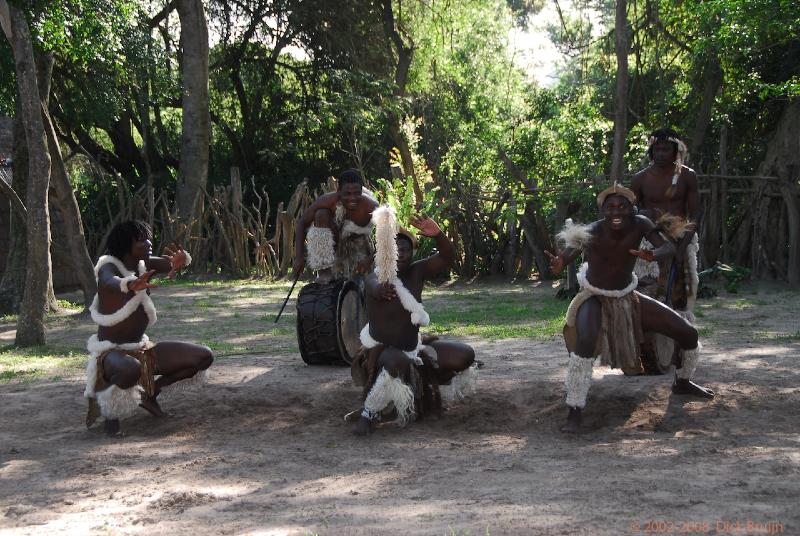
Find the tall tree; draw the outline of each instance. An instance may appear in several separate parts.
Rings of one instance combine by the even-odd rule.
[[[209,103],[209,52],[208,29],[202,0],[179,0],[177,7],[180,19],[181,31],[180,41],[182,50],[181,61],[182,87],[182,127],[180,161],[176,199],[179,216],[187,223],[202,211],[203,193],[207,182],[209,162],[210,126]]]
[[[3,25],[13,50],[22,119],[28,151],[28,186],[26,200],[28,211],[27,228],[28,268],[18,322],[15,344],[19,346],[41,345],[47,342],[44,321],[47,307],[48,283],[51,269],[50,250],[50,235],[48,205],[48,190],[50,178],[50,160],[41,112],[41,103],[31,36],[24,14],[18,8],[4,0],[0,0],[0,10],[8,13],[8,29]]]
[[[627,21],[627,0],[616,0],[615,30],[615,45],[617,62],[615,107],[614,120],[614,136],[611,175],[612,180],[621,180],[624,172],[624,161],[627,130],[628,98],[628,61],[629,45]]]

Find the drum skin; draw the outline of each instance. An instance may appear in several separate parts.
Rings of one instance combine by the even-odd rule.
[[[350,280],[339,279],[326,283],[309,283],[301,289],[297,299],[297,332],[299,349],[303,361],[310,365],[349,365],[358,348],[357,334],[366,322],[366,314],[363,308],[364,300],[360,293],[358,284]]]

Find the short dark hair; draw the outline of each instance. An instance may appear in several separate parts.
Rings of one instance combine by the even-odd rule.
[[[396,234],[396,239],[402,239],[408,242],[408,243],[411,247],[413,251],[414,248],[414,243],[410,237],[404,234],[400,233]]]
[[[107,242],[107,253],[120,259],[130,252],[133,242],[144,239],[152,240],[152,230],[148,224],[139,220],[130,220],[118,224],[114,226],[109,234]]]
[[[337,178],[337,186],[340,187],[344,184],[357,184],[363,187],[364,185],[364,180],[362,174],[356,169],[352,168],[341,172]]]
[[[654,131],[650,134],[650,138],[654,138],[654,143],[649,146],[647,150],[647,154],[650,159],[653,160],[652,151],[652,146],[655,142],[662,141],[669,141],[673,146],[673,154],[676,155],[679,149],[677,143],[669,140],[669,138],[681,139],[678,133],[672,129],[668,128],[663,128]]]

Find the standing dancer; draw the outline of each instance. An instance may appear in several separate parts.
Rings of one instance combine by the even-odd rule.
[[[616,368],[640,368],[639,350],[643,332],[656,332],[670,337],[683,351],[684,360],[676,370],[672,393],[714,398],[713,391],[691,382],[698,362],[700,346],[696,329],[683,318],[663,304],[636,291],[638,279],[632,270],[637,257],[649,261],[666,258],[674,253],[674,244],[664,240],[652,222],[634,212],[635,194],[630,190],[616,184],[598,194],[597,203],[604,218],[591,224],[567,226],[557,237],[566,247],[559,255],[549,254],[552,272],[558,274],[582,252],[585,261],[578,275],[581,290],[569,305],[564,335],[569,355],[566,383],[566,403],[570,408],[564,432],[577,432],[581,422],[581,413],[586,404],[595,356],[601,356],[601,363]],[[643,238],[647,238],[656,249],[651,251],[637,249]]]
[[[351,370],[355,384],[363,386],[363,408],[346,416],[346,420],[359,419],[354,433],[364,436],[372,431],[376,423],[394,412],[396,423],[402,426],[412,420],[421,419],[426,412],[441,410],[440,384],[449,384],[451,399],[461,398],[473,390],[477,374],[473,349],[466,344],[421,337],[419,327],[429,325],[430,319],[421,302],[421,294],[425,280],[452,267],[455,256],[454,247],[434,221],[426,217],[416,217],[410,222],[423,236],[435,238],[438,253],[412,263],[416,240],[408,231],[398,228],[393,209],[381,206],[373,215],[376,226],[376,269],[366,279],[368,323],[361,332],[362,350],[353,362]]]
[[[87,346],[90,356],[87,365],[87,381],[84,396],[90,401],[86,422],[88,428],[102,415],[107,434],[116,434],[119,430],[119,419],[131,416],[140,406],[156,417],[166,416],[156,400],[163,389],[179,381],[201,383],[205,381],[206,371],[213,361],[213,354],[207,347],[181,342],[152,343],[144,331],[156,321],[156,309],[150,297],[150,289],[157,287],[149,281],[155,273],[167,273],[169,278],[192,261],[189,254],[180,248],[167,249],[164,257],[152,257],[152,232],[148,225],[139,221],[128,221],[114,226],[108,238],[108,254],[100,257],[95,267],[98,287],[98,292],[90,308],[92,318],[98,325],[98,332],[89,339]]]
[[[652,164],[636,174],[632,180],[631,188],[637,197],[641,213],[651,219],[662,232],[663,236],[675,245],[675,254],[659,260],[649,261],[638,259],[635,266],[635,272],[639,278],[639,290],[644,294],[664,302],[691,323],[695,322],[693,310],[699,282],[697,257],[699,248],[698,236],[696,232],[700,225],[702,216],[696,173],[684,164],[687,154],[687,147],[672,129],[659,129],[650,135],[647,152]],[[656,374],[666,372],[672,364],[679,366],[683,358],[680,348],[673,348],[672,340],[656,334],[646,337],[642,349],[643,364],[647,373]],[[639,249],[653,250],[653,246],[644,238]]]

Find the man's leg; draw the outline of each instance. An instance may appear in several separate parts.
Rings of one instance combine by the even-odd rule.
[[[162,389],[178,381],[190,378],[209,368],[213,361],[213,354],[208,347],[190,343],[165,341],[157,344],[154,348],[156,365],[154,374],[161,375],[155,383],[155,392],[153,397],[143,397],[141,406],[154,415],[159,417],[165,415],[157,403],[156,398]]]
[[[413,364],[403,352],[395,348],[387,348],[381,354],[377,365],[380,371],[378,376],[364,400],[362,413],[354,430],[355,435],[366,435],[371,432],[374,424],[380,417],[380,412],[393,402],[398,415],[398,421],[402,425],[412,418],[414,413],[414,403],[413,390],[399,378],[407,376],[408,368]]]
[[[115,386],[124,391],[132,388],[137,385],[140,375],[141,368],[138,360],[122,351],[111,351],[103,360],[103,376],[105,381],[112,385],[106,389],[96,394],[96,399],[98,403],[106,395],[113,397],[114,393],[108,390]],[[120,428],[119,418],[112,418],[104,419],[104,428],[107,433],[111,435],[118,433]]]
[[[683,351],[683,361],[680,368],[676,369],[676,377],[672,389],[674,393],[691,395],[706,398],[713,398],[714,394],[712,390],[698,385],[691,381],[698,362],[700,348],[697,331],[689,322],[667,306],[646,296],[640,295],[640,300],[642,327],[643,331],[659,333],[673,339]]]
[[[335,241],[333,229],[333,216],[330,210],[326,209],[319,209],[315,212],[314,219],[314,225],[309,230],[307,234],[308,260],[308,264],[311,269],[317,272],[317,277],[316,281],[320,283],[327,283],[333,278],[332,269],[335,262]]]
[[[582,420],[581,413],[585,406],[591,381],[595,350],[601,326],[602,312],[601,302],[597,298],[593,297],[586,300],[579,308],[576,317],[576,332],[577,338],[575,352],[570,353],[565,383],[567,392],[566,403],[570,409],[566,423],[560,430],[566,433],[576,433],[579,429]]]
[[[474,391],[477,378],[477,367],[472,367],[475,360],[474,348],[461,342],[436,340],[429,345],[436,351],[436,362],[438,366],[436,370],[436,376],[440,384],[450,384],[449,400],[460,400]]]

